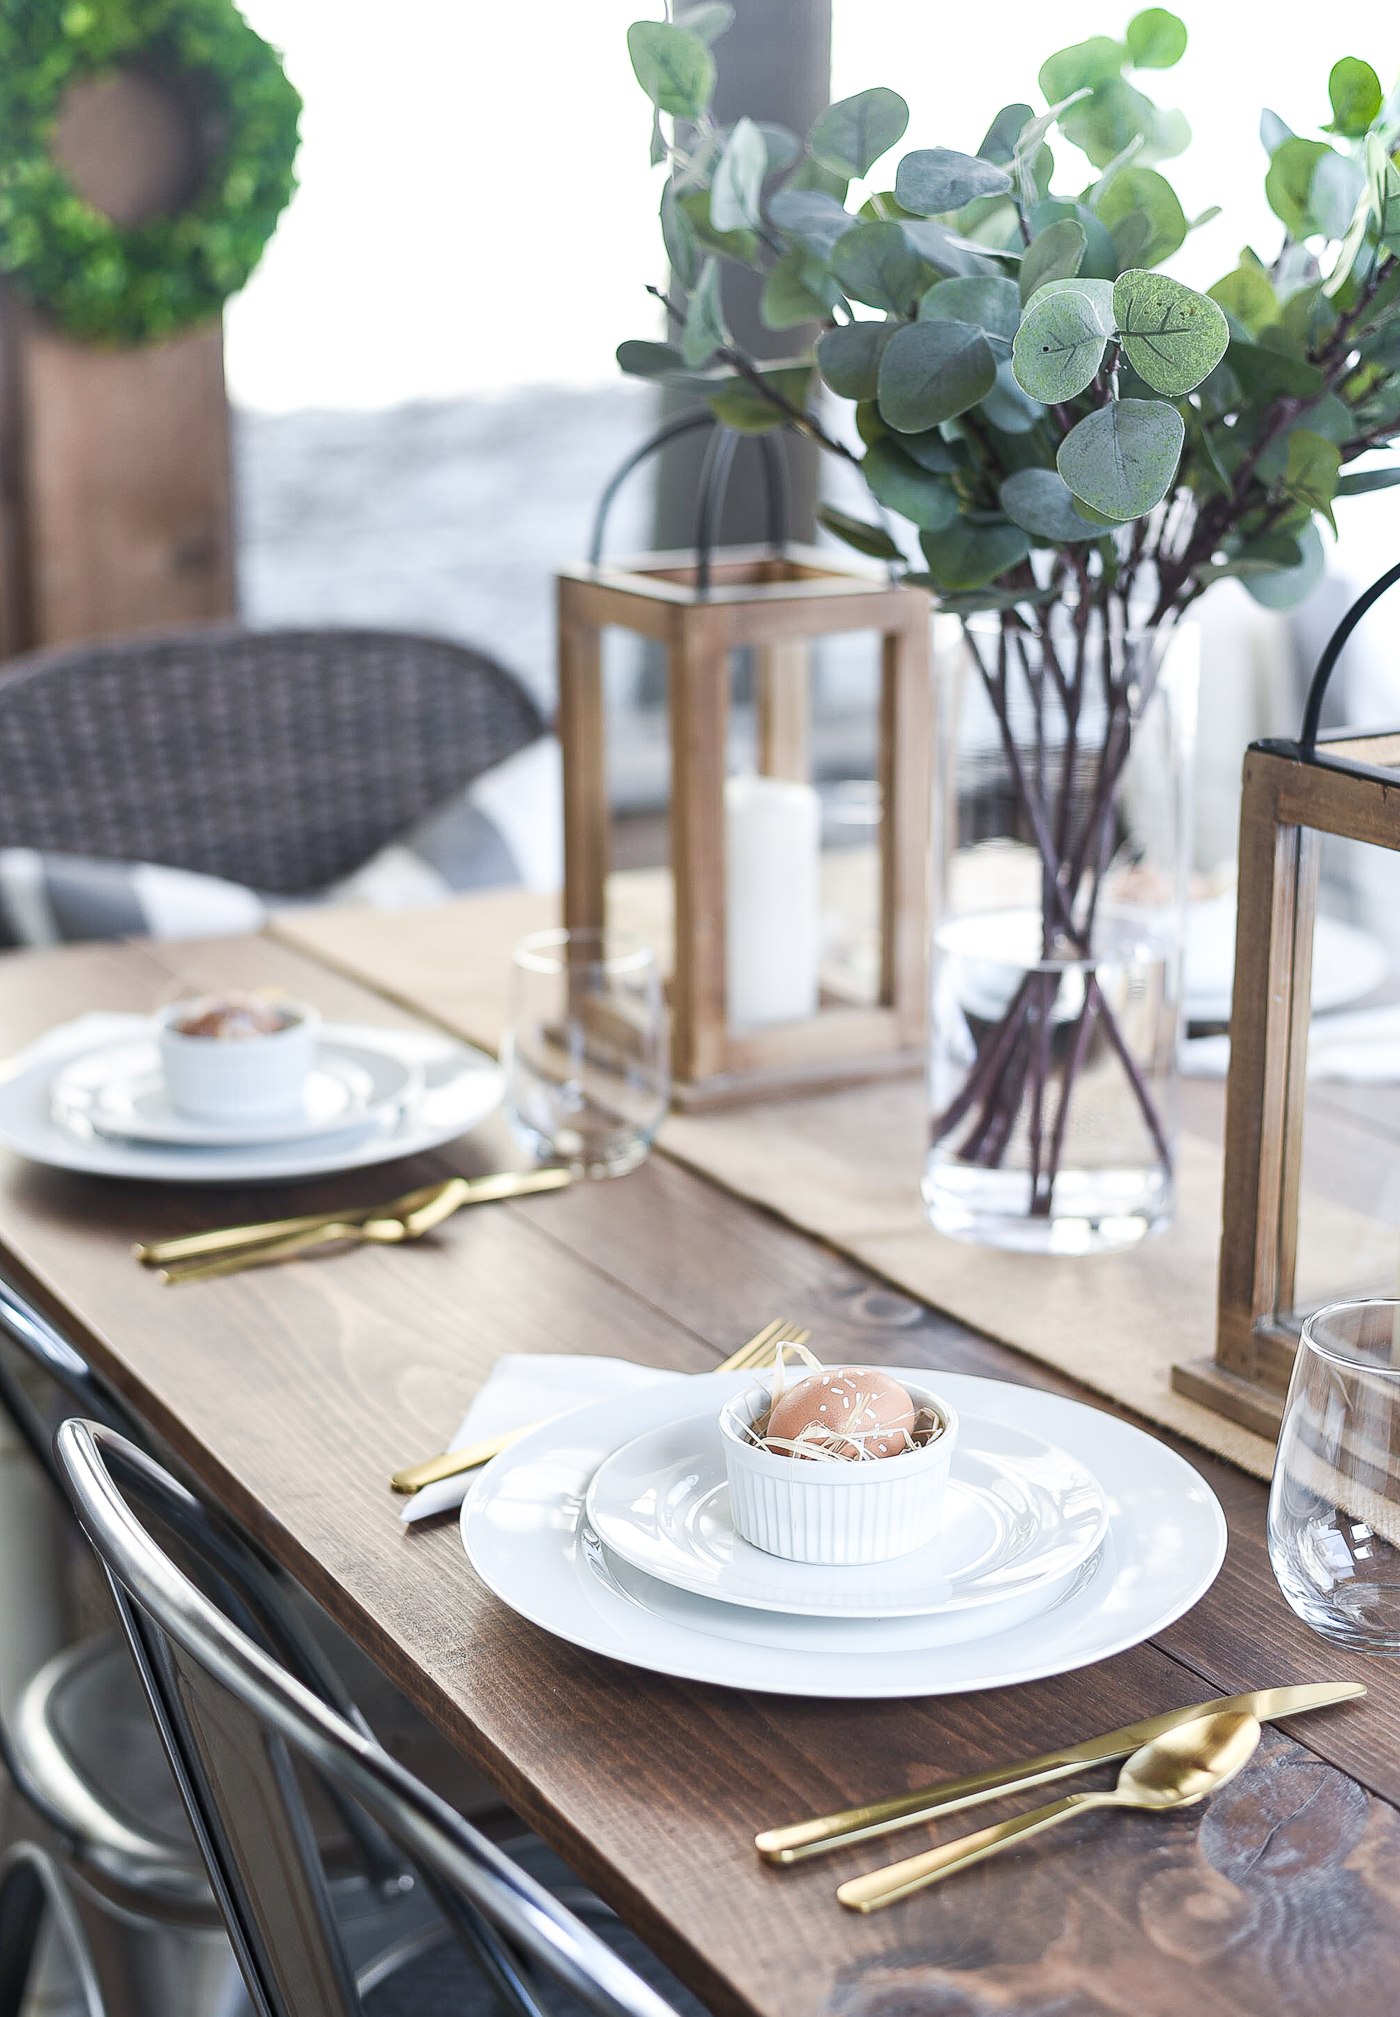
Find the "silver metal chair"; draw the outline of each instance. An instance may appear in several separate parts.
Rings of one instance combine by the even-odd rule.
[[[257,2017],[361,2017],[364,2008],[314,1844],[295,1759],[364,1813],[424,1876],[453,1930],[483,1956],[508,2007],[538,2017],[541,2009],[527,1971],[539,1967],[599,2017],[677,2017],[671,2006],[527,1874],[381,1749],[369,1735],[283,1668],[182,1573],[133,1512],[129,1500],[177,1531],[199,1503],[127,1438],[97,1423],[72,1420],[60,1427],[54,1446],[78,1519],[103,1564]]]

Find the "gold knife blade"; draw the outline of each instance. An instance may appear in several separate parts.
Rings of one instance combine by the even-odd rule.
[[[570,1170],[552,1167],[530,1171],[502,1173],[479,1178],[442,1180],[386,1202],[198,1233],[133,1247],[134,1256],[146,1266],[157,1267],[253,1247],[281,1237],[335,1223],[358,1223],[374,1217],[401,1215],[425,1205],[450,1184],[464,1183],[468,1189],[463,1203],[477,1203],[563,1188],[574,1180]]]
[[[515,1442],[545,1424],[547,1417],[495,1435],[452,1452],[446,1452],[397,1472],[390,1480],[392,1490],[409,1496],[431,1484],[484,1464]]]
[[[761,1832],[754,1845],[764,1860],[785,1864],[968,1808],[994,1798],[1077,1773],[1093,1765],[1124,1758],[1141,1745],[1186,1722],[1211,1714],[1237,1712],[1253,1715],[1262,1724],[1364,1696],[1367,1689],[1360,1683],[1331,1683],[1261,1690],[1183,1707],[1019,1763],[964,1776],[862,1806]]]

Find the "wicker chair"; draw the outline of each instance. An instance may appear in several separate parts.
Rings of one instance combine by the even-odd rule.
[[[142,860],[218,875],[278,896],[306,895],[353,871],[421,814],[543,733],[541,712],[513,674],[472,648],[429,637],[353,630],[256,631],[219,628],[71,646],[13,659],[0,674],[0,844],[115,859]]]

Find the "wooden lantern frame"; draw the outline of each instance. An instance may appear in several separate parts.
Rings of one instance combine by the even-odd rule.
[[[1348,637],[1371,604],[1400,577],[1397,564],[1352,607],[1322,654],[1309,694],[1300,740],[1265,740],[1249,746],[1244,763],[1239,856],[1238,915],[1225,1132],[1224,1194],[1215,1354],[1172,1368],[1173,1388],[1271,1439],[1277,1435],[1301,1326],[1293,1319],[1313,947],[1322,836],[1327,833],[1400,852],[1400,731],[1317,736],[1326,683]]]
[[[558,576],[559,732],[563,750],[565,847],[564,922],[573,929],[605,922],[609,821],[606,787],[601,633],[617,626],[661,643],[668,665],[671,755],[671,868],[675,897],[674,963],[670,989],[677,1104],[693,1108],[917,1067],[922,1062],[927,1013],[927,898],[932,750],[931,603],[925,591],[878,578],[811,546],[786,545],[656,554],[617,563],[568,566]],[[769,776],[807,776],[808,646],[817,636],[864,630],[880,635],[881,977],[875,1005],[825,1005],[804,1021],[755,1030],[730,1030],[726,1010],[723,793],[730,694],[729,655],[739,645],[755,649],[760,769]]]

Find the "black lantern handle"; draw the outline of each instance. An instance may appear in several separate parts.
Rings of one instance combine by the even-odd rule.
[[[1321,713],[1327,686],[1340,654],[1362,618],[1382,595],[1400,579],[1400,562],[1397,562],[1362,594],[1348,610],[1330,638],[1320,657],[1308,691],[1299,746],[1309,756],[1315,752]]]
[[[712,550],[733,461],[740,439],[738,432],[720,424],[713,413],[704,409],[682,415],[662,425],[625,459],[604,488],[595,517],[589,553],[589,565],[596,569],[600,563],[607,519],[613,501],[624,480],[636,467],[671,441],[701,426],[716,429],[707,448],[700,481],[696,520],[697,592],[708,593]],[[774,436],[766,432],[759,436],[767,511],[769,544],[777,551],[786,546],[789,505],[785,465]]]

